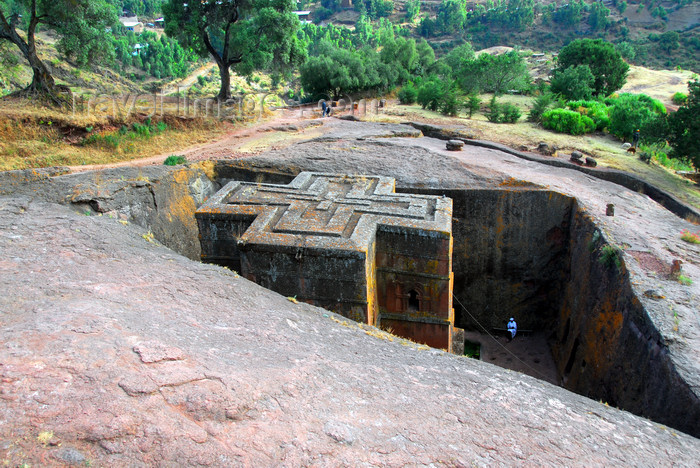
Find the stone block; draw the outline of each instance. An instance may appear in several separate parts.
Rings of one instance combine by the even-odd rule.
[[[243,276],[279,293],[335,311],[347,317],[373,325],[391,328],[401,336],[439,348],[451,349],[454,318],[452,306],[452,200],[445,197],[394,193],[394,178],[373,176],[351,176],[303,172],[287,185],[230,182],[197,211],[203,261],[233,267]]]
[[[450,151],[461,151],[464,145],[464,142],[459,140],[448,140],[446,144],[446,149]]]

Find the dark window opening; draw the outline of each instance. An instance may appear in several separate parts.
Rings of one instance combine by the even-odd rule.
[[[408,296],[409,294],[408,303],[408,310],[411,311],[418,311],[420,308],[420,304],[418,292],[414,290],[410,290]]]

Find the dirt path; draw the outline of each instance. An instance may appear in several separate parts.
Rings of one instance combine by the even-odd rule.
[[[300,139],[322,134],[327,130],[322,129],[322,123],[310,118],[286,111],[277,111],[271,117],[260,120],[250,124],[234,127],[228,132],[219,138],[212,141],[186,148],[175,153],[186,157],[188,161],[198,161],[212,159],[237,159],[253,155],[269,149],[279,149],[291,144]],[[150,157],[106,164],[70,166],[71,172],[81,172],[131,166],[138,167],[162,164],[168,156],[173,155],[173,150]]]

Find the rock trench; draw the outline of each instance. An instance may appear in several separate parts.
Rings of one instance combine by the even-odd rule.
[[[154,456],[195,464],[213,460],[243,463],[255,454],[270,462],[283,459],[306,464],[320,461],[314,453],[328,453],[338,462],[351,459],[373,464],[434,463],[453,439],[447,428],[459,435],[459,452],[447,451],[453,463],[561,462],[573,452],[553,449],[549,441],[530,434],[536,445],[515,443],[532,430],[524,420],[532,419],[539,433],[563,431],[551,414],[563,421],[581,414],[605,415],[589,423],[577,416],[569,440],[588,463],[621,463],[630,454],[617,444],[604,457],[592,449],[612,437],[638,438],[652,461],[662,450],[675,462],[697,450],[697,439],[667,436],[664,429],[521,376],[513,376],[486,365],[403,344],[378,331],[366,329],[312,307],[292,305],[220,268],[192,263],[155,245],[157,241],[195,261],[199,255],[194,209],[229,179],[285,183],[313,159],[280,162],[273,156],[239,164],[203,163],[184,168],[146,168],[54,177],[0,186],[4,245],[3,282],[24,292],[3,297],[4,329],[3,399],[27,415],[13,418],[14,434],[30,434],[30,419],[43,421],[76,447],[59,451],[48,444],[22,448],[52,453],[56,461],[86,457],[119,464]],[[453,174],[441,183],[403,177],[398,189],[450,196],[455,202],[455,294],[485,326],[501,326],[505,315],[519,315],[522,327],[551,331],[552,350],[562,384],[574,391],[648,417],[698,437],[698,395],[687,375],[697,372],[674,349],[654,306],[666,298],[659,292],[642,299],[632,279],[638,269],[633,252],[608,265],[599,261],[604,248],[615,244],[608,230],[589,215],[584,202],[543,186],[505,178],[495,185],[476,173],[469,174],[471,188],[460,186]],[[418,421],[375,399],[378,391],[430,412],[448,415],[438,436],[409,431]],[[442,379],[451,379],[447,408],[416,388],[438,388]],[[92,421],[66,419],[72,404],[101,408]],[[93,390],[96,384],[140,402],[130,410],[121,396],[107,405]],[[504,436],[514,447],[505,451],[487,439],[500,420],[510,429]],[[25,388],[55,385],[55,395],[26,401]],[[381,407],[386,431],[364,426]],[[410,372],[389,387],[375,380],[380,375],[394,379],[402,368]],[[469,317],[457,308],[457,326],[475,328]],[[454,399],[456,395],[483,406],[483,413],[470,403],[468,411]],[[269,428],[252,433],[275,420],[288,432],[284,435]],[[70,205],[81,214],[77,216],[44,201]],[[349,395],[354,407],[336,403],[337,395]],[[246,443],[221,445],[234,434]],[[545,401],[546,412],[540,415],[534,405]],[[3,444],[0,453],[12,454],[12,444]],[[478,427],[484,434],[465,433],[466,427]],[[115,269],[125,272],[122,278],[110,277]],[[37,404],[57,409],[43,414]],[[45,363],[31,369],[27,359]],[[347,362],[347,351],[361,357]],[[72,401],[63,407],[56,398]],[[305,342],[311,332],[317,341]]]

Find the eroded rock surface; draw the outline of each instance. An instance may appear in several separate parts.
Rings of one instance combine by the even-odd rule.
[[[483,363],[417,346],[311,306],[292,302],[245,280],[223,268],[193,262],[144,238],[142,228],[103,216],[85,216],[58,205],[24,197],[0,197],[0,280],[2,284],[0,326],[0,457],[13,465],[89,464],[104,466],[192,465],[239,466],[448,465],[627,465],[633,460],[649,465],[695,465],[699,440],[532,378]]]

